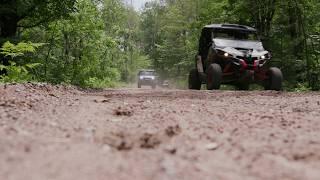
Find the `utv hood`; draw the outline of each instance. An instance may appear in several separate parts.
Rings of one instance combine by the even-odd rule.
[[[238,50],[234,48],[230,47],[226,47],[224,48],[216,48],[221,50],[223,50],[221,51],[231,54],[229,55],[244,57],[249,55],[249,54],[253,57],[258,57],[258,58],[260,57],[268,54],[268,51],[261,51],[254,49],[254,50],[250,52],[248,51],[244,51]]]
[[[237,49],[243,49],[260,51],[264,51],[264,48],[262,42],[256,41],[238,40],[219,39],[213,39],[213,41],[216,47],[223,48],[229,47]]]
[[[155,79],[155,76],[147,75],[143,75],[139,76],[141,79]]]

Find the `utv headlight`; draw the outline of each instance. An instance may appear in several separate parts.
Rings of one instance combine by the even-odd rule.
[[[266,59],[270,59],[271,58],[271,54],[269,53],[266,54],[261,56],[260,59],[265,60]]]
[[[233,57],[233,55],[229,53],[224,51],[225,50],[217,49],[216,52],[218,56],[223,56],[224,58],[228,58]]]
[[[151,77],[152,80],[155,80],[155,77]]]
[[[143,80],[143,77],[141,76],[138,78],[141,80]]]

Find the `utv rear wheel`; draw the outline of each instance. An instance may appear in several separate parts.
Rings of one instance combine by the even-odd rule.
[[[222,77],[222,70],[220,65],[218,64],[211,64],[208,69],[207,72],[207,89],[210,90],[215,90],[220,89]]]
[[[197,69],[194,69],[190,71],[188,83],[189,83],[189,89],[194,90],[200,90],[201,88],[201,82],[199,77],[199,73],[198,73]]]
[[[268,78],[265,83],[265,90],[271,90],[280,91],[282,88],[283,75],[280,69],[275,67],[273,67],[269,69],[267,73]]]

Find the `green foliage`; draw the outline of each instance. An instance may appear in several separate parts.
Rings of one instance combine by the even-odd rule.
[[[296,88],[294,88],[295,93],[296,92],[306,92],[311,90],[310,86],[309,88],[308,85],[299,83],[298,84]]]
[[[26,66],[17,66],[16,63],[12,62],[11,61],[9,66],[0,65],[0,70],[5,70],[7,71],[7,75],[5,76],[0,76],[0,82],[6,83],[17,82],[24,82],[31,79],[31,77],[28,70],[27,71]]]
[[[96,77],[92,77],[94,78],[89,78],[86,80],[85,81],[84,87],[87,87],[99,89],[107,87],[115,87],[116,85],[114,81],[112,79],[108,78],[103,79],[99,79]]]
[[[138,27],[139,23],[139,17],[137,13],[123,4],[121,0],[106,0],[102,1],[78,0],[75,6],[77,11],[69,14],[68,18],[52,22],[45,29],[41,28],[35,28],[24,31],[23,36],[26,39],[34,39],[36,34],[36,42],[47,42],[47,46],[38,54],[38,61],[44,65],[40,68],[36,69],[35,73],[38,80],[54,83],[68,83],[85,87],[92,87],[96,88],[111,87],[115,86],[118,82],[123,81],[128,82],[133,80],[138,69],[149,67],[150,61],[139,49],[139,31]]]
[[[38,63],[22,63],[18,64],[18,63],[13,61],[14,59],[15,61],[17,57],[23,56],[27,53],[35,53],[37,48],[38,48],[44,45],[43,44],[37,43],[32,43],[30,42],[26,43],[22,42],[15,45],[9,42],[6,42],[0,49],[0,54],[4,55],[6,58],[10,58],[11,59],[9,62],[9,66],[0,65],[0,69],[1,71],[6,70],[7,74],[8,75],[4,75],[0,76],[0,81],[3,82],[22,82],[33,79],[32,78],[32,76],[29,72],[42,64]]]
[[[132,8],[126,6],[122,0],[64,0],[58,1],[50,0],[44,1],[36,0],[1,1],[0,10],[4,18],[0,19],[0,31],[1,55],[10,60],[10,66],[0,66],[8,71],[8,76],[2,76],[2,81],[15,81],[31,79],[53,83],[64,83],[97,88],[116,86],[119,83],[129,83],[135,81],[137,70],[145,68],[155,68],[163,79],[176,79],[178,86],[184,86],[189,70],[194,67],[194,58],[197,53],[199,36],[202,27],[207,24],[214,23],[238,23],[256,27],[259,31],[266,49],[271,50],[273,57],[272,65],[280,67],[284,73],[287,90],[311,89],[315,90],[320,89],[320,29],[319,14],[320,4],[318,0],[291,0],[285,1],[263,0],[196,0],[174,0],[152,1],[148,2],[142,12],[137,12]],[[15,45],[5,41],[13,37],[17,37],[12,42],[23,41]],[[22,27],[17,35],[18,26]],[[24,43],[30,41],[39,43]],[[18,18],[12,19],[12,15]],[[5,21],[9,19],[16,21]]]
[[[37,48],[38,48],[44,45],[43,43],[35,43],[27,42],[29,43],[21,42],[16,45],[13,44],[8,41],[6,42],[5,42],[0,50],[1,51],[0,54],[2,54],[7,57],[15,58],[21,56],[22,56],[26,53],[35,53]]]
[[[231,0],[184,0],[178,1],[166,0],[164,1],[153,1],[147,5],[142,13],[142,23],[141,23],[145,53],[149,54],[156,68],[165,75],[169,75],[169,78],[187,78],[188,71],[194,66],[194,58],[198,45],[198,40],[202,27],[208,24],[215,23],[234,23],[252,26],[257,28],[266,48],[272,53],[273,57],[272,66],[278,66],[283,70],[288,89],[294,89],[302,84],[306,84],[308,88],[314,90],[319,89],[320,79],[320,56],[319,52],[320,46],[320,24],[318,20],[320,16],[319,10],[320,6],[320,2],[316,0],[307,1],[303,0],[273,1],[275,0],[243,0],[239,1]]]

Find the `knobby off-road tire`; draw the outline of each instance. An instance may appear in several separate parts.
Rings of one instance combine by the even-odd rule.
[[[139,82],[138,84],[138,88],[141,88],[141,84]]]
[[[200,90],[201,88],[201,82],[199,77],[199,73],[198,73],[197,69],[194,69],[190,71],[188,83],[189,85],[189,89],[194,90]]]
[[[207,89],[210,90],[216,90],[220,89],[222,78],[222,70],[220,65],[214,63],[209,66],[207,72]]]
[[[265,86],[265,90],[270,90],[281,91],[282,89],[283,75],[280,69],[275,67],[273,67],[269,69],[267,73],[268,79],[266,81]]]

